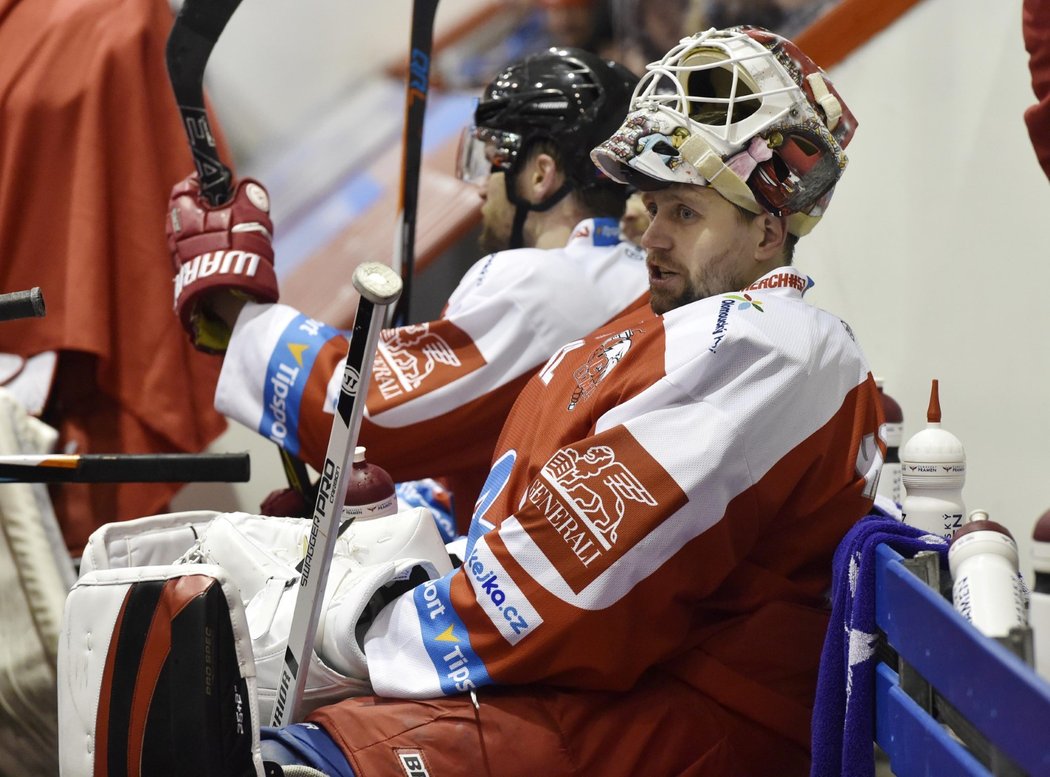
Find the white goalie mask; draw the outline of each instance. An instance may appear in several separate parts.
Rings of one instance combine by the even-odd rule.
[[[651,63],[635,91],[628,116],[619,131],[592,151],[591,159],[608,177],[644,190],[682,183],[713,187],[729,201],[754,213],[767,212],[786,217],[789,231],[798,236],[808,233],[822,215],[848,161],[843,150],[854,133],[857,122],[821,69],[788,40],[759,27],[736,27],[723,30],[711,29],[684,39],[660,61]]]

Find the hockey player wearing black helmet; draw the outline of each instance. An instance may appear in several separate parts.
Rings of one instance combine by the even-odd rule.
[[[387,469],[398,482],[443,476],[453,483],[459,530],[465,532],[503,421],[523,383],[556,349],[645,300],[646,280],[641,250],[618,235],[625,192],[590,163],[587,154],[623,120],[636,79],[622,66],[576,49],[553,49],[507,66],[484,90],[459,160],[460,176],[477,184],[482,201],[483,241],[487,255],[467,272],[438,320],[384,331],[360,438],[371,460]],[[322,464],[331,421],[319,400],[340,364],[347,345],[336,330],[322,327],[308,338],[308,353],[318,358],[308,370],[286,354],[305,343],[295,311],[277,302],[268,196],[259,182],[242,180],[228,203],[214,208],[200,198],[194,175],[174,187],[168,214],[168,236],[176,270],[176,310],[197,346],[225,354],[215,407],[317,467]],[[201,310],[216,313],[234,334],[229,342],[207,340],[199,327]],[[260,259],[219,265],[214,257],[236,253]]]
[[[616,218],[622,215],[627,193],[592,165],[588,151],[610,135],[622,119],[620,113],[628,101],[638,79],[623,66],[577,48],[553,48],[506,67],[486,87],[475,111],[475,124],[464,129],[457,167],[461,179],[480,183],[486,188],[482,245],[487,251],[538,245],[541,241],[559,245],[564,242],[547,234],[549,222],[571,220],[570,228],[577,223],[572,214]],[[570,192],[575,195],[559,219],[529,219],[530,214],[544,214],[565,201]]]

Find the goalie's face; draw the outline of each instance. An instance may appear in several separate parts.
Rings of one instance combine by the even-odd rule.
[[[651,221],[641,239],[641,245],[646,248],[652,309],[659,314],[700,299],[742,289],[780,262],[786,227],[783,221],[768,214],[752,215],[742,211],[709,187],[681,184],[642,194],[642,199]]]

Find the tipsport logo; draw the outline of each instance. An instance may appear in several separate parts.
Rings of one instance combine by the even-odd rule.
[[[471,647],[467,629],[452,606],[449,587],[450,576],[430,581],[415,589],[413,596],[425,649],[433,665],[442,693],[449,695],[459,692],[467,692],[491,682],[484,664]]]
[[[300,314],[289,323],[272,351],[267,369],[267,377],[263,392],[263,413],[259,426],[260,433],[295,455],[299,453],[298,418],[304,389],[318,353],[327,341],[338,334],[335,330]]]

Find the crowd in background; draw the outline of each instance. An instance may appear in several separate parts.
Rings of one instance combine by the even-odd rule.
[[[683,37],[703,29],[746,24],[762,26],[790,38],[795,36],[837,0],[508,0],[503,28],[445,53],[438,63],[441,81],[447,86],[469,89],[485,83],[503,63],[553,45],[581,48],[622,63],[640,76],[646,64],[660,58]]]

